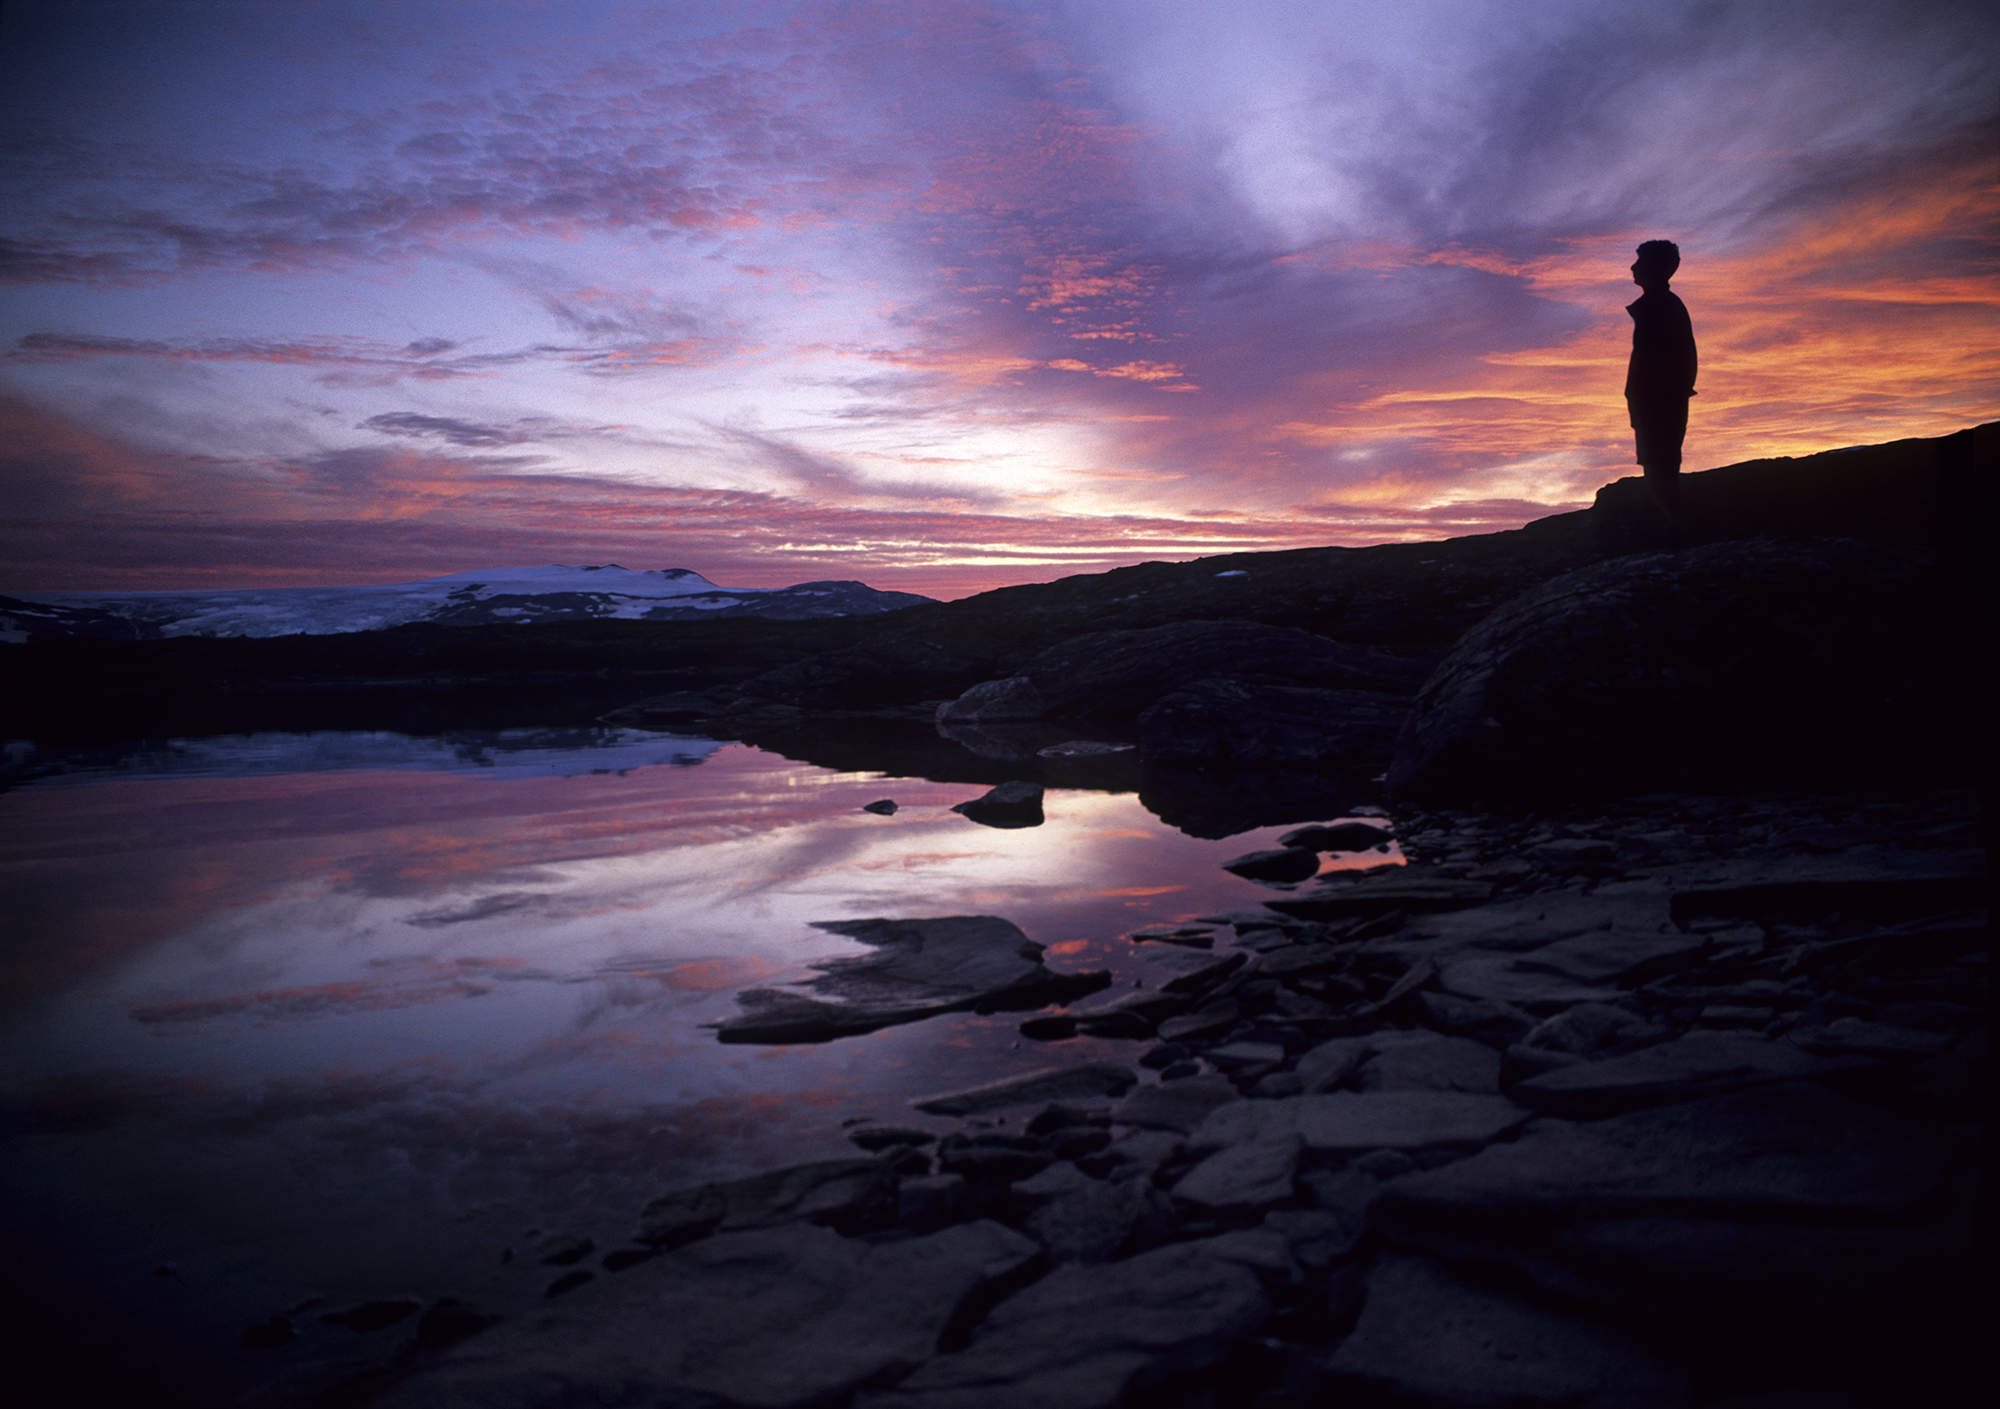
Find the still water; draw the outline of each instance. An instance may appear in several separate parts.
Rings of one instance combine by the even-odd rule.
[[[1044,826],[997,831],[948,810],[979,786],[817,768],[744,745],[601,728],[423,739],[389,734],[253,735],[53,759],[17,744],[9,756],[16,785],[0,796],[0,885],[5,885],[4,1226],[40,1267],[50,1303],[124,1319],[163,1376],[232,1349],[246,1324],[292,1309],[406,1292],[454,1294],[500,1308],[537,1296],[554,1273],[538,1264],[536,1239],[549,1230],[590,1236],[614,1248],[655,1193],[697,1180],[853,1152],[842,1126],[858,1116],[911,1123],[910,1099],[1050,1063],[1138,1053],[1136,1044],[1091,1039],[1044,1045],[1019,1036],[1021,1014],[958,1015],[809,1047],[722,1046],[704,1025],[735,1011],[733,994],[807,977],[813,960],[859,951],[810,922],[865,917],[997,913],[1044,945],[1057,970],[1112,968],[1127,987],[1146,969],[1131,932],[1220,910],[1254,909],[1273,891],[1220,870],[1221,862],[1274,842],[1282,827],[1202,841],[1161,823],[1130,794],[1051,790]],[[300,1343],[228,1376],[267,1371],[271,1363],[337,1349],[308,1307]],[[863,803],[892,798],[892,816],[862,812]]]

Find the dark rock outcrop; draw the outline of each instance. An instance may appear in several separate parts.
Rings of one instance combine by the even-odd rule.
[[[1232,676],[1197,680],[1159,697],[1137,717],[1138,741],[1147,762],[1223,765],[1253,768],[1299,767],[1331,771],[1378,769],[1389,760],[1410,706],[1407,696],[1374,690],[1310,688]]]
[[[1388,786],[1401,798],[1605,795],[1717,785],[1780,785],[1823,778],[1831,766],[1854,778],[1906,777],[1942,765],[1953,689],[1929,558],[1916,548],[1856,541],[1759,539],[1615,560],[1556,578],[1501,608],[1469,631],[1422,688],[1396,749]]]
[[[1080,636],[1042,652],[1011,676],[979,684],[939,709],[940,722],[997,722],[1055,719],[1092,727],[1131,728],[1157,700],[1195,683],[1225,676],[1269,686],[1301,686],[1322,690],[1409,694],[1422,682],[1427,663],[1342,644],[1305,631],[1239,620],[1181,622],[1140,630],[1098,632]]]
[[[1036,784],[1019,780],[1001,784],[980,797],[957,804],[950,809],[982,825],[1003,829],[1039,826],[1044,822],[1043,803],[1044,789]]]

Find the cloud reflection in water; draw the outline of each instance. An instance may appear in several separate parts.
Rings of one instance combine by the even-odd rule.
[[[855,948],[812,920],[995,912],[1019,924],[1063,970],[1111,966],[1128,985],[1145,967],[1127,931],[1257,904],[1271,892],[1219,870],[1232,855],[1271,843],[1277,828],[1205,842],[1158,823],[1130,796],[1052,790],[1043,827],[996,832],[948,811],[982,787],[832,772],[729,744],[693,768],[677,759],[605,774],[588,768],[462,772],[374,769],[73,780],[0,794],[0,870],[18,926],[8,954],[7,1121],[18,1207],[119,1232],[117,1258],[204,1259],[228,1283],[290,1296],[303,1280],[358,1297],[403,1284],[439,1291],[489,1273],[497,1242],[528,1222],[594,1220],[598,1238],[615,1245],[642,1199],[679,1182],[847,1152],[842,1117],[906,1118],[909,1098],[1076,1056],[1135,1056],[1136,1045],[1081,1039],[1055,1051],[1017,1038],[1019,1015],[955,1016],[810,1048],[724,1047],[699,1025],[732,1012],[737,989],[805,977],[809,962]],[[883,795],[902,805],[891,818],[859,810]]]

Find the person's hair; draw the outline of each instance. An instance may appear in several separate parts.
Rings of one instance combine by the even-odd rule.
[[[1672,241],[1657,239],[1643,242],[1636,249],[1639,260],[1659,266],[1670,277],[1678,269],[1680,262],[1680,253],[1677,245]]]

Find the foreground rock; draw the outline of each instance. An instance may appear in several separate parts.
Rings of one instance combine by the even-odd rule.
[[[1229,677],[1266,684],[1408,695],[1422,682],[1429,663],[1346,645],[1300,630],[1240,620],[1182,622],[1141,630],[1098,632],[1078,637],[1041,653],[1014,675],[979,685],[938,709],[940,721],[989,723],[1057,718],[1083,725],[1131,725],[1160,699],[1199,681]]]
[[[615,1280],[583,1287],[558,1303],[479,1336],[379,1402],[414,1409],[541,1409],[554,1404],[699,1404],[761,1409],[814,1409],[867,1383],[906,1374],[935,1355],[938,1340],[968,1299],[1031,1264],[1039,1249],[1026,1237],[989,1222],[973,1222],[907,1241],[874,1246],[806,1225],[720,1236],[628,1269]]]
[[[1399,742],[1388,780],[1393,793],[1411,799],[1604,795],[1824,778],[1828,760],[1838,758],[1849,777],[1907,777],[1956,763],[1947,753],[1956,684],[1930,555],[1910,546],[1854,540],[1764,538],[1614,560],[1555,578],[1496,611],[1466,634],[1422,689]]]
[[[1109,984],[1108,973],[1059,974],[1041,963],[1042,946],[1031,941],[1012,923],[991,915],[902,920],[878,919],[824,922],[815,926],[873,946],[875,954],[831,959],[814,965],[822,974],[805,985],[811,992],[751,988],[738,996],[744,1012],[713,1025],[724,1043],[789,1043],[826,1041],[955,1011],[1033,1008],[1082,996]]]

